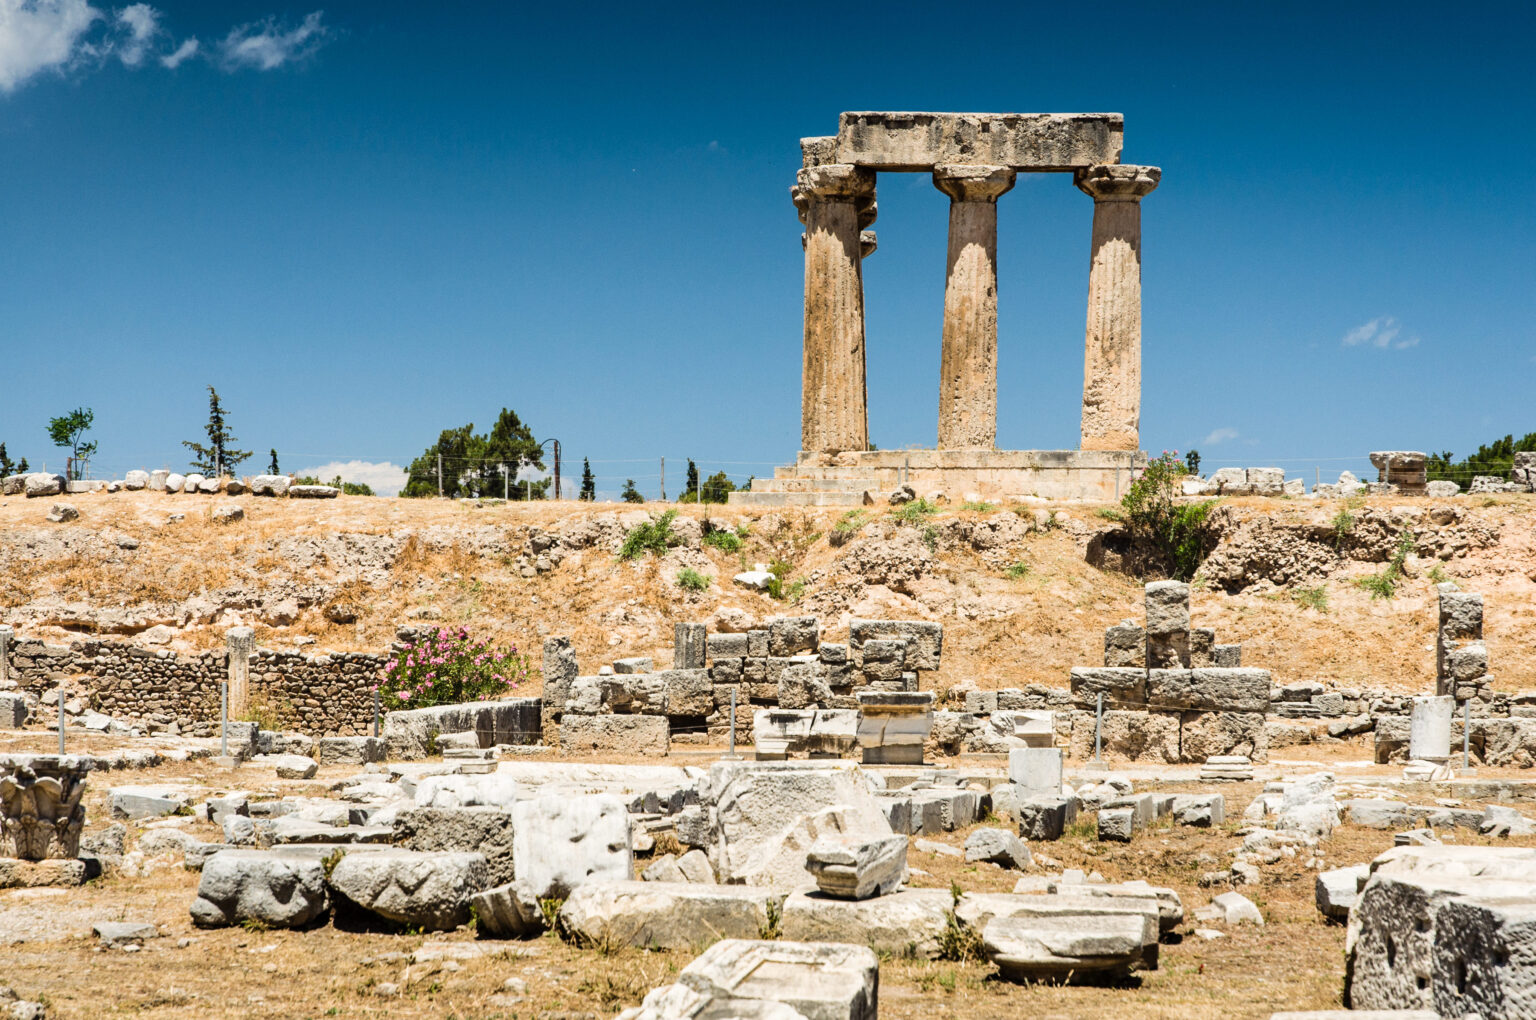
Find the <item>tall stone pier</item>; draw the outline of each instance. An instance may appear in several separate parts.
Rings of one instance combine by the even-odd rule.
[[[995,447],[997,407],[997,199],[1013,187],[1016,173],[1006,166],[950,164],[934,168],[933,184],[951,199],[942,339],[938,448],[991,448]]]
[[[1085,354],[1084,382],[1080,445],[1083,450],[1138,450],[1141,385],[1141,233],[1140,200],[1158,186],[1161,169],[1154,167],[1118,164],[1092,167],[1076,173],[1075,184],[1094,199]]]
[[[875,176],[871,171],[844,163],[801,169],[792,196],[805,222],[805,302],[803,358],[802,451],[831,452],[868,449],[864,306],[861,261],[863,256],[861,231],[874,217]]]

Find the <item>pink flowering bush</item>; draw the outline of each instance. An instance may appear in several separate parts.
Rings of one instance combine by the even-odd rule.
[[[492,647],[489,639],[473,638],[465,627],[455,630],[441,629],[406,645],[385,664],[382,677],[376,687],[385,710],[390,710],[500,699],[510,696],[529,679],[531,668],[527,657],[519,653],[515,645],[502,648]]]

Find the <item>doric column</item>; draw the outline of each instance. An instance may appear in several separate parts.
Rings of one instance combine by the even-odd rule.
[[[1082,450],[1139,450],[1139,420],[1141,393],[1141,293],[1140,270],[1141,242],[1140,200],[1159,185],[1160,168],[1118,164],[1096,166],[1076,172],[1075,185],[1094,198],[1094,207],[1085,350],[1085,366],[1081,437]]]
[[[937,166],[932,173],[935,186],[951,198],[942,342],[938,437],[938,448],[994,448],[996,435],[997,384],[997,254],[996,199],[1014,186],[1016,172],[1004,166],[948,164]]]
[[[864,313],[861,266],[861,229],[875,219],[874,172],[843,163],[802,168],[792,195],[805,225],[805,296],[801,450],[807,452],[863,451],[868,448]]]

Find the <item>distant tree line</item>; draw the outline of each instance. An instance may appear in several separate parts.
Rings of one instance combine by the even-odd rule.
[[[1427,463],[1427,480],[1451,480],[1466,485],[1476,474],[1506,478],[1513,466],[1514,454],[1520,452],[1536,452],[1536,431],[1516,440],[1512,434],[1478,448],[1476,452],[1458,462],[1452,452],[1446,451],[1429,455]]]

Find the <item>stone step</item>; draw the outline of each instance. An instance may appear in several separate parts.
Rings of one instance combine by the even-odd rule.
[[[759,507],[809,506],[822,507],[855,507],[864,505],[862,492],[775,492],[735,491],[728,495],[728,505]]]
[[[754,479],[751,490],[755,492],[862,492],[874,489],[874,479],[867,478],[792,478]]]

